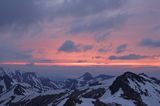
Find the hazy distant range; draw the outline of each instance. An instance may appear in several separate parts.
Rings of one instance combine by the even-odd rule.
[[[156,77],[160,79],[160,67],[144,66],[143,67],[137,66],[136,67],[130,66],[43,66],[25,65],[0,65],[0,67],[2,67],[6,68],[10,71],[21,70],[19,71],[30,72],[35,72],[42,76],[49,77],[51,77],[55,79],[56,80],[64,79],[69,78],[76,78],[81,75],[85,73],[85,72],[89,72],[93,74],[93,75],[100,74],[105,74],[117,76],[116,75],[122,74],[122,72],[131,71],[137,73],[145,73],[152,76]]]

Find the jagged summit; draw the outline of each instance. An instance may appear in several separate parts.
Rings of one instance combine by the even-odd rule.
[[[124,76],[129,78],[133,78],[138,77],[138,74],[132,73],[134,72],[126,71],[128,72],[124,72],[121,76]]]
[[[119,90],[120,88],[124,91],[133,91],[129,85],[130,81],[129,83],[130,79],[132,81],[136,81],[142,83],[144,83],[145,79],[142,77],[134,73],[130,72],[125,72],[125,73],[117,77],[115,81],[113,83],[109,88],[110,88],[112,94],[113,94]]]
[[[124,79],[129,79],[133,81],[137,81],[143,83],[146,79],[139,75],[132,72],[126,72],[120,76],[118,76]]]

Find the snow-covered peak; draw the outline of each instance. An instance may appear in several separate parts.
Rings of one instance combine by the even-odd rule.
[[[107,98],[109,100],[111,100],[106,103],[115,103],[115,102],[122,105],[133,106],[130,104],[134,104],[136,106],[156,106],[160,104],[159,101],[160,101],[159,96],[160,98],[160,86],[159,84],[155,82],[155,80],[145,75],[139,75],[131,72],[127,72],[117,77],[113,82],[109,88],[107,95],[106,93],[102,100],[106,102]],[[117,100],[113,100],[116,98],[117,98]],[[127,104],[128,101],[130,103],[128,104]],[[127,101],[126,104],[125,101],[126,101]],[[105,100],[104,98],[105,96]]]

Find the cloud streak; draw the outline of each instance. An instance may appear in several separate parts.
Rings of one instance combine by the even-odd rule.
[[[135,54],[128,54],[130,55],[118,56],[111,56],[107,59],[112,60],[136,60],[148,58],[148,56],[143,56]]]

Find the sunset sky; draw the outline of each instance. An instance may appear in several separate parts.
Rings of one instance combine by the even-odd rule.
[[[160,0],[0,0],[0,64],[24,64],[47,65],[67,65],[71,66],[80,65],[80,66],[97,65],[145,65],[160,66]]]

